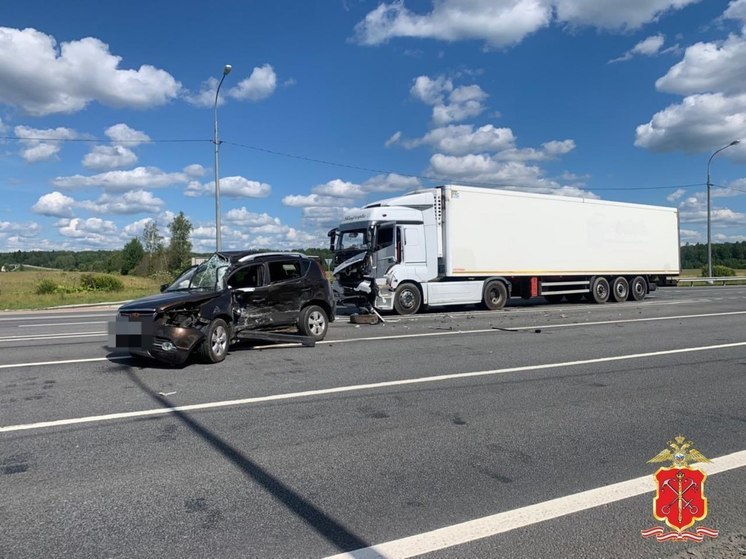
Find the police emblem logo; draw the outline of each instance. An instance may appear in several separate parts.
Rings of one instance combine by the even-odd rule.
[[[711,461],[694,448],[692,442],[680,435],[669,442],[669,446],[647,462],[649,463],[672,462],[672,467],[660,467],[653,476],[656,484],[656,495],[653,502],[653,515],[655,519],[663,522],[674,531],[666,532],[660,525],[641,531],[642,536],[646,538],[655,536],[658,541],[703,541],[704,537],[718,537],[719,531],[699,526],[694,532],[686,531],[697,522],[704,519],[708,512],[708,502],[704,492],[704,486],[707,476],[705,472],[688,464]]]

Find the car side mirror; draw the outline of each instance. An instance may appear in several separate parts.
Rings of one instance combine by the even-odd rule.
[[[169,284],[167,283],[165,283],[160,286],[160,291],[161,293],[165,291],[169,286]]]

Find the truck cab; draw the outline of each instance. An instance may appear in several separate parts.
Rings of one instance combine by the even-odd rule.
[[[436,252],[438,244],[432,217],[433,197],[432,192],[426,192],[422,195],[408,195],[375,203],[347,215],[339,227],[330,231],[330,248],[334,252],[333,273],[335,277],[334,288],[340,302],[374,307],[381,310],[403,310],[396,308],[394,295],[402,277],[414,283],[425,282],[437,275],[437,261]],[[417,309],[422,301],[421,290]]]

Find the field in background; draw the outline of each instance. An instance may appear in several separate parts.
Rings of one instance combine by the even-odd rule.
[[[80,286],[80,278],[86,273],[57,271],[26,271],[0,273],[0,310],[14,310],[37,309],[68,305],[110,302],[117,302],[134,299],[159,292],[160,283],[154,279],[132,276],[115,276],[125,285],[122,291],[80,291],[76,292],[37,294],[37,286],[43,281],[51,281],[69,291],[73,291]]]
[[[86,273],[78,272],[48,271],[0,272],[0,311],[9,310],[41,309],[68,305],[119,302],[138,298],[159,292],[160,284],[159,280],[134,276],[114,276],[123,282],[125,288],[121,291],[84,291],[69,293],[53,293],[38,295],[36,289],[40,282],[48,280],[72,290],[80,284],[80,277]],[[681,278],[701,277],[701,270],[697,269],[682,270]],[[736,275],[746,277],[746,270],[736,270]]]

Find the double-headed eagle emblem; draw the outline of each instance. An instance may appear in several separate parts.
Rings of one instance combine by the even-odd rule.
[[[692,446],[692,441],[687,441],[683,435],[674,436],[674,441],[669,441],[669,446],[647,462],[654,463],[671,461],[676,468],[687,468],[689,463],[702,462],[712,462],[693,447]]]

